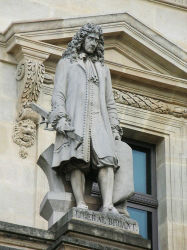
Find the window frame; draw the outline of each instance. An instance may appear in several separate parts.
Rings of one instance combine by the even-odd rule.
[[[147,163],[150,168],[151,188],[151,194],[145,194],[137,192],[131,197],[127,200],[127,206],[138,209],[146,211],[151,213],[152,226],[151,227],[152,235],[151,239],[152,245],[152,250],[157,250],[158,248],[158,217],[157,212],[158,204],[157,195],[156,174],[156,146],[153,144],[151,144],[123,137],[122,140],[123,141],[129,145],[132,149],[134,148],[135,150],[139,148],[140,150],[148,152],[149,156],[148,155],[149,159],[147,159]]]
[[[158,214],[157,216],[158,208],[157,192],[156,179],[156,145],[147,143],[145,142],[135,140],[124,137],[122,137],[122,141],[126,143],[133,148],[135,147],[138,148],[146,150],[150,152],[149,160],[148,164],[150,165],[151,171],[150,175],[151,179],[151,188],[152,194],[146,194],[137,192],[133,193],[135,194],[128,199],[127,200],[127,208],[128,206],[134,208],[135,208],[146,211],[151,213],[151,221],[152,219],[151,231],[152,235],[151,240],[152,250],[158,250]],[[92,195],[95,196],[100,196],[100,192],[97,184],[96,186],[92,186]],[[149,231],[148,234],[149,236]]]

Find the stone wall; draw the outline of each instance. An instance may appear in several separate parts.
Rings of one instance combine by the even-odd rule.
[[[109,0],[95,0],[93,5],[93,0],[66,0],[62,1],[58,0],[26,0],[28,1],[20,0],[5,0],[7,1],[0,0],[0,22],[1,24],[0,31],[4,31],[10,23],[22,21],[61,18],[79,17],[128,12],[139,20],[167,38],[177,44],[182,48],[187,49],[187,40],[186,21],[187,17],[186,10],[187,4],[185,0],[168,0],[164,1],[150,0],[115,0],[117,1]]]
[[[54,132],[45,131],[42,127],[38,128],[38,118],[27,108],[27,101],[31,100],[37,103],[49,111],[56,64],[71,37],[82,24],[89,21],[93,21],[102,25],[104,31],[105,41],[106,62],[111,71],[115,97],[121,124],[125,131],[127,137],[155,144],[157,157],[156,163],[158,194],[158,218],[159,244],[161,250],[185,249],[185,244],[187,228],[186,223],[186,191],[187,187],[186,178],[186,164],[187,110],[186,95],[187,91],[186,53],[180,48],[174,45],[173,41],[182,47],[186,48],[184,25],[185,10],[155,3],[159,1],[121,1],[96,3],[95,12],[88,1],[84,1],[84,8],[81,7],[82,0],[75,6],[73,1],[64,1],[62,6],[61,1],[53,1],[53,8],[51,7],[52,1],[27,1],[26,6],[24,0],[19,2],[9,0],[4,3],[4,11],[0,18],[5,29],[9,23],[5,10],[9,7],[8,12],[12,18],[12,22],[21,21],[10,26],[6,32],[0,34],[0,89],[0,187],[0,220],[16,224],[46,229],[48,224],[39,216],[39,206],[48,189],[48,185],[45,175],[36,164],[38,157],[54,140]],[[32,121],[26,123],[26,129],[31,130],[34,140],[31,144],[20,142],[21,130],[26,120]],[[102,15],[113,12],[120,12],[126,11],[132,14]],[[37,21],[33,20],[39,18],[47,19],[52,17],[60,19]],[[67,16],[83,16],[89,16],[84,18],[67,18]],[[159,33],[165,35],[168,39],[163,38]],[[22,21],[25,19],[32,20],[31,22]],[[30,10],[26,13],[22,8]],[[22,6],[20,2],[24,2]]]

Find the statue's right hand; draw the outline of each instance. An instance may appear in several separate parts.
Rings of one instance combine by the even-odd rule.
[[[71,127],[70,122],[65,118],[67,117],[62,117],[58,122],[56,126],[56,131],[65,135],[65,132],[68,131],[73,131],[75,130]]]

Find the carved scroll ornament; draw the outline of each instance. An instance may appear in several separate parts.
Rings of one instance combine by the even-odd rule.
[[[182,117],[187,118],[187,108],[180,106],[176,106],[170,103],[167,103],[154,98],[148,97],[141,95],[133,93],[126,91],[120,91],[116,89],[114,90],[113,90],[115,102],[131,106],[137,108],[142,108],[142,109],[158,113],[163,114],[168,114],[172,115],[176,117]]]
[[[16,78],[18,82],[19,80],[20,87],[22,91],[20,95],[18,109],[18,114],[13,134],[13,141],[21,148],[19,153],[22,158],[26,158],[28,155],[26,148],[30,147],[35,144],[36,134],[36,129],[38,121],[38,117],[35,112],[34,112],[29,108],[30,102],[37,102],[43,81],[44,79],[45,69],[44,65],[36,60],[26,59],[25,61],[18,64]]]

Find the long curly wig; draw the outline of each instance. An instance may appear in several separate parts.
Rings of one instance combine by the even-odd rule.
[[[99,36],[99,41],[95,51],[93,55],[89,55],[90,59],[94,62],[98,61],[101,62],[102,65],[104,65],[104,41],[103,34],[101,26],[92,23],[88,23],[84,25],[80,28],[80,29],[73,37],[71,41],[70,43],[69,41],[67,48],[64,53],[63,52],[62,58],[66,58],[70,59],[71,62],[76,61],[79,57],[82,47],[82,45],[86,37],[87,36],[92,33],[97,33]]]

